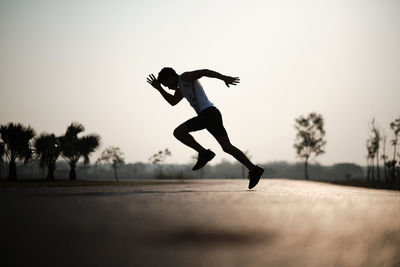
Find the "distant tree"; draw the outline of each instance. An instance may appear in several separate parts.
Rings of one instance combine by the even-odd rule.
[[[391,175],[394,182],[396,179],[396,162],[397,164],[396,155],[396,148],[397,148],[400,131],[400,117],[391,122],[390,125],[390,127],[393,131],[393,139],[391,140],[391,144],[392,144],[394,148],[393,153],[393,160],[390,162],[388,162],[388,166],[391,170]]]
[[[67,162],[70,166],[70,171],[69,178],[72,180],[76,180],[76,164],[82,156],[84,159],[84,164],[88,164],[90,160],[89,159],[90,154],[96,150],[100,144],[100,136],[96,134],[91,134],[80,137],[78,135],[84,131],[85,129],[83,125],[74,121],[67,129],[64,136],[59,137],[59,141],[61,149],[61,155]]]
[[[380,182],[380,169],[379,158],[379,154],[381,138],[380,131],[375,127],[373,130],[374,138],[373,142],[375,147],[376,153],[376,167],[377,167],[376,171],[377,177],[377,181]]]
[[[375,164],[375,157],[376,159],[376,176],[378,181],[380,180],[380,176],[379,175],[380,171],[379,162],[379,152],[381,137],[380,133],[378,129],[375,124],[375,119],[374,117],[371,121],[371,134],[368,140],[367,141],[367,152],[368,152],[367,156],[368,160],[367,179],[369,181],[371,177],[372,182],[373,180],[374,182]]]
[[[32,151],[30,145],[31,139],[35,137],[35,131],[30,126],[26,127],[19,123],[15,124],[14,123],[10,123],[6,125],[0,126],[0,134],[4,148],[6,158],[9,163],[9,167],[8,180],[17,180],[17,174],[16,163],[17,159],[22,160],[26,163],[32,158]]]
[[[325,134],[324,125],[324,121],[322,115],[314,113],[310,113],[307,117],[301,116],[295,119],[295,128],[297,131],[294,147],[298,156],[304,160],[305,177],[308,181],[308,162],[310,158],[314,155],[315,157],[321,154],[325,153],[324,148],[326,142],[324,139]]]
[[[383,161],[384,171],[384,181],[387,182],[387,175],[388,177],[387,168],[387,164],[388,156],[386,154],[386,145],[387,137],[385,133],[386,132],[382,132],[382,138],[383,148],[383,152],[381,157]]]
[[[58,138],[54,134],[42,133],[34,140],[35,155],[36,154],[39,160],[39,166],[43,169],[46,165],[48,169],[47,180],[54,180],[55,178],[54,174],[56,167],[56,162],[61,152],[61,150]]]
[[[396,168],[396,173],[399,178],[400,176],[400,162],[399,160]],[[400,153],[398,153],[397,156],[400,157]]]
[[[367,153],[367,181],[374,180],[374,163],[375,153],[374,146],[372,143],[372,142],[371,138],[369,138],[366,143]]]
[[[167,147],[164,151],[162,150],[161,150],[154,154],[149,158],[149,161],[153,164],[159,164],[163,163],[166,159],[166,157],[171,156],[171,153]]]
[[[114,178],[118,181],[119,181],[117,173],[117,169],[119,164],[123,164],[124,162],[124,153],[120,151],[120,148],[111,146],[111,147],[106,148],[101,154],[96,163],[100,164],[104,163],[108,164],[112,164],[111,165],[114,171]]]
[[[159,166],[159,178],[161,178],[163,177],[162,170],[162,166],[161,164],[165,162],[166,158],[166,157],[171,156],[171,153],[169,149],[167,147],[165,150],[161,150],[154,154],[149,158],[149,161],[153,164],[155,164]]]

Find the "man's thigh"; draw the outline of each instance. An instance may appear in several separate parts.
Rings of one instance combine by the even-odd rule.
[[[226,130],[223,124],[222,116],[220,112],[217,108],[213,108],[206,114],[205,115],[205,122],[207,130],[216,138],[219,137],[228,137],[227,131]]]
[[[199,116],[195,116],[197,117],[194,117],[181,124],[179,127],[185,127],[185,130],[186,128],[188,132],[192,132],[202,130],[206,128],[206,126],[205,122],[203,118]]]

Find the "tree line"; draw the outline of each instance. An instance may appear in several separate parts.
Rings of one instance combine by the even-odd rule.
[[[27,163],[32,159],[39,160],[39,166],[43,169],[47,167],[47,180],[55,180],[54,174],[57,160],[61,156],[69,166],[69,179],[76,180],[76,165],[82,157],[84,164],[88,164],[90,155],[99,148],[101,137],[97,134],[81,135],[85,130],[84,126],[76,121],[68,126],[64,135],[58,137],[54,134],[44,132],[37,136],[33,128],[29,126],[27,127],[19,123],[10,123],[0,126],[0,162],[8,162],[8,180],[17,180],[17,171],[16,164],[17,160]],[[367,181],[381,181],[381,169],[379,159],[383,160],[383,174],[385,182],[396,182],[396,178],[400,177],[400,163],[397,159],[400,155],[396,149],[399,142],[400,126],[400,117],[389,124],[392,131],[390,143],[393,147],[393,156],[389,158],[386,145],[388,139],[385,133],[376,126],[374,118],[371,122],[370,135],[366,143],[367,151],[367,168],[366,177]],[[298,157],[304,161],[304,179],[309,179],[308,167],[310,159],[325,153],[326,142],[325,137],[324,120],[322,115],[312,112],[306,116],[302,115],[295,119],[294,127],[297,131],[294,146]],[[108,147],[102,153],[95,165],[108,164],[112,167],[115,179],[118,181],[117,167],[124,163],[124,155],[118,147]],[[163,172],[163,167],[166,157],[171,156],[170,149],[159,150],[148,159],[158,169],[157,178],[165,178],[166,176]],[[204,170],[202,170],[200,177],[204,176]]]
[[[388,139],[384,131],[379,129],[376,125],[374,117],[371,121],[370,126],[370,135],[366,142],[367,154],[367,173],[366,178],[368,182],[382,182],[381,173],[380,159],[383,160],[383,181],[387,183],[391,182],[395,183],[400,176],[400,160],[396,160],[400,155],[397,151],[397,147],[399,143],[400,125],[400,117],[390,123],[389,125],[392,132],[391,135],[390,143],[393,147],[393,153],[391,159],[387,153],[387,148],[386,144]],[[324,125],[324,121],[322,115],[313,112],[306,116],[301,116],[295,119],[295,128],[297,131],[294,147],[299,158],[303,158],[304,162],[305,179],[308,179],[308,162],[311,156],[315,157],[326,152],[324,148],[326,142],[324,139],[325,134]]]
[[[19,160],[26,163],[33,158],[38,159],[41,168],[47,167],[47,179],[54,180],[54,172],[56,168],[57,159],[61,156],[70,166],[69,179],[75,180],[77,178],[76,173],[76,166],[78,161],[83,157],[85,165],[89,163],[89,156],[99,147],[101,137],[97,134],[89,134],[82,136],[79,135],[85,131],[84,125],[74,122],[68,126],[64,135],[58,137],[54,134],[44,132],[37,136],[35,130],[30,126],[25,126],[20,123],[10,123],[0,126],[0,161],[4,161],[8,162],[8,172],[7,176],[8,180],[17,180],[17,161]]]
[[[397,152],[397,147],[399,143],[400,125],[400,117],[390,123],[389,125],[392,132],[389,141],[385,132],[379,128],[376,124],[375,118],[372,119],[370,125],[370,135],[366,142],[367,156],[367,181],[376,181],[381,182],[381,175],[380,158],[383,162],[383,178],[382,176],[384,182],[396,182],[396,180],[400,178],[400,160],[397,160],[398,156],[400,159],[400,153]],[[388,140],[393,147],[393,153],[390,157],[387,153],[387,142]]]

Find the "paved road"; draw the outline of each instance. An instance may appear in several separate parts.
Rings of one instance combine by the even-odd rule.
[[[313,182],[265,179],[252,191],[247,191],[247,180],[214,180],[190,181],[185,183],[135,187],[123,186],[0,189],[0,230],[1,266],[94,266],[219,266],[371,266],[400,266],[400,192],[346,187]]]

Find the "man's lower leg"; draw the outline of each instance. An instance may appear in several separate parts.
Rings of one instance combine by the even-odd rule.
[[[242,151],[235,147],[235,146],[232,145],[228,148],[224,149],[225,152],[231,155],[237,160],[247,167],[247,169],[252,170],[255,166]]]
[[[184,144],[190,147],[195,150],[199,153],[206,151],[206,149],[199,144],[189,133],[181,133],[178,135],[179,134],[175,134],[175,137]]]

